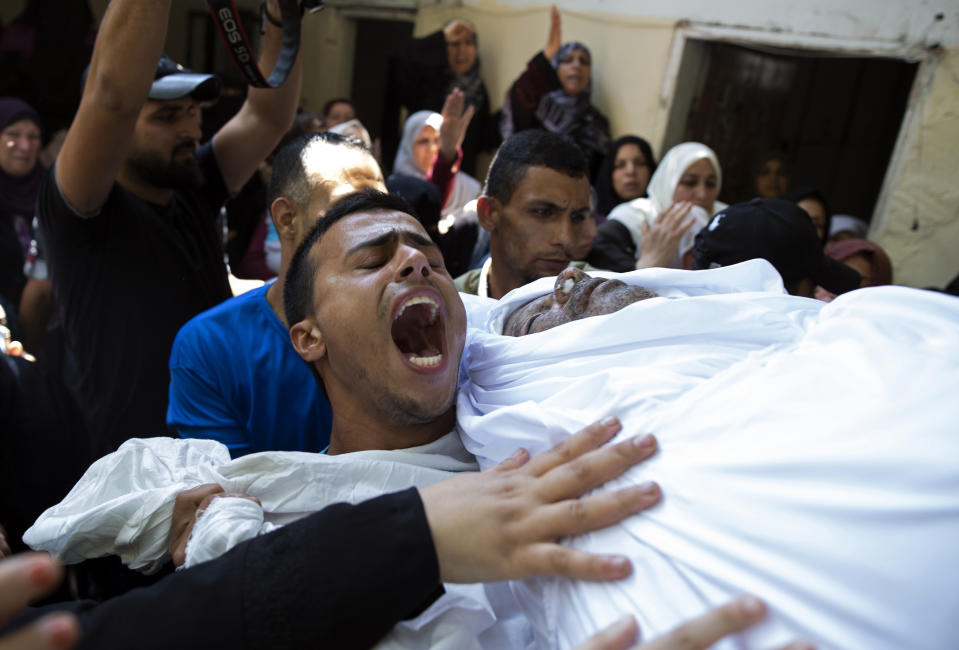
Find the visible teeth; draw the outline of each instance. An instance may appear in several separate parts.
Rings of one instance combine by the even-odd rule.
[[[429,325],[435,321],[438,311],[438,305],[434,299],[428,296],[415,296],[405,302],[394,318],[394,320],[398,319],[405,311],[408,307],[419,304],[426,304],[430,305]]]
[[[433,356],[424,357],[411,354],[408,356],[409,361],[415,365],[422,367],[432,367],[440,364],[444,355],[440,354]]]

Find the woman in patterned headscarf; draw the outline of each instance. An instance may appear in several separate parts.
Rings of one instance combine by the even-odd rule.
[[[584,44],[575,41],[561,44],[561,25],[558,11],[554,6],[551,11],[551,28],[546,47],[529,61],[526,70],[509,88],[499,128],[504,139],[517,132],[531,128],[540,128],[569,137],[577,144],[588,158],[591,181],[595,179],[610,140],[609,123],[606,117],[591,104],[591,54]]]
[[[32,107],[22,100],[11,97],[0,98],[0,262],[0,297],[7,302],[10,314],[15,316],[26,280],[23,271],[25,257],[28,252],[32,236],[31,223],[34,214],[37,194],[44,169],[38,158],[41,146],[42,128],[40,117]]]

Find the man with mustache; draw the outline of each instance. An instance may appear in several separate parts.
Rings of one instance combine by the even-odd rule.
[[[585,156],[572,142],[556,134],[538,130],[528,130],[513,135],[503,143],[490,166],[483,192],[477,203],[479,224],[490,234],[490,256],[481,269],[472,270],[456,279],[457,288],[462,292],[498,299],[513,289],[543,277],[556,276],[574,260],[582,260],[589,251],[596,229],[592,211],[588,167]]]
[[[251,89],[240,111],[217,132],[212,140],[199,148],[201,105],[218,97],[220,82],[210,75],[193,74],[161,54],[170,7],[170,0],[115,0],[109,4],[100,28],[80,105],[60,154],[40,191],[38,212],[46,237],[52,276],[69,352],[77,366],[70,383],[87,422],[94,457],[110,451],[132,436],[164,434],[169,380],[167,361],[176,331],[191,317],[230,297],[217,217],[222,202],[241,188],[291,125],[300,87],[300,61],[294,63],[286,83],[278,89]],[[266,19],[260,69],[271,70],[281,48],[281,29]],[[265,8],[274,20],[281,14],[276,0],[270,0]]]

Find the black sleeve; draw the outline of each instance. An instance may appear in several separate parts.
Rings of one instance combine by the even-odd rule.
[[[587,257],[587,261],[591,266],[601,269],[619,272],[626,272],[635,270],[636,258],[636,249],[628,229],[621,222],[614,220],[607,220],[598,227],[591,251]]]
[[[221,207],[230,197],[230,193],[218,164],[213,147],[215,137],[197,148],[196,158],[202,181],[200,193],[203,200],[207,203],[210,210],[215,217],[219,217]]]
[[[368,648],[382,638],[398,621],[418,615],[443,593],[437,560],[423,506],[417,490],[412,488],[354,505],[336,504],[284,528],[241,544],[219,559],[174,574],[152,586],[136,590],[100,604],[74,602],[71,607],[80,617],[82,633],[79,650],[123,648],[196,650],[212,648],[291,650],[318,646],[341,649]]]
[[[387,87],[384,102],[383,121],[380,132],[382,150],[382,166],[385,173],[390,173],[401,138],[400,112],[405,106],[408,116],[420,110],[431,110],[439,112],[442,108],[448,83],[446,45],[445,36],[440,29],[426,36],[410,40],[401,51],[388,59]]]

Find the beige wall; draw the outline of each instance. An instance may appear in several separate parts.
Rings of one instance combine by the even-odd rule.
[[[956,16],[948,11],[942,28],[936,23],[938,41],[949,44],[947,49],[931,50],[917,42],[902,48],[903,55],[923,60],[911,103],[874,217],[871,236],[892,258],[897,283],[913,286],[943,286],[959,272],[959,48],[956,44]],[[597,10],[615,5],[589,1],[597,11],[576,11],[583,3],[568,3],[562,8],[563,40],[581,40],[591,48],[594,61],[593,102],[610,118],[613,137],[630,132],[649,138],[658,157],[662,155],[671,102],[682,87],[674,89],[666,78],[677,27],[685,22],[681,15],[683,0],[676,0],[676,20],[636,17],[637,4],[617,16]],[[506,90],[527,60],[545,44],[548,27],[548,6],[531,8],[511,0],[480,0],[461,7],[433,6],[420,8],[414,31],[420,36],[438,28],[449,17],[462,16],[477,24],[484,75],[494,108],[500,106]],[[868,42],[864,39],[891,28],[888,20],[865,35],[863,24],[832,40],[817,33],[817,47],[858,48],[864,53],[886,47],[887,41]],[[900,17],[911,11],[908,4],[885,1]],[[770,29],[769,43],[781,42],[781,32]],[[914,19],[908,29],[922,27]]]
[[[930,57],[923,65],[917,77],[913,100],[900,137],[899,157],[892,162],[883,197],[877,207],[871,237],[887,251],[892,259],[897,284],[923,287],[944,285],[959,273],[959,50],[952,49]]]
[[[662,139],[666,126],[666,113],[660,95],[673,36],[673,23],[591,12],[562,11],[563,40],[580,40],[590,48],[593,58],[593,103],[610,119],[613,137],[627,133],[636,133],[648,138],[656,146]],[[546,5],[532,9],[519,9],[488,3],[459,7],[433,6],[420,8],[414,34],[424,35],[439,28],[447,19],[456,16],[467,18],[476,25],[479,36],[479,52],[482,63],[482,75],[488,88],[493,109],[501,107],[507,89],[532,57],[545,46],[549,28],[549,9]]]

